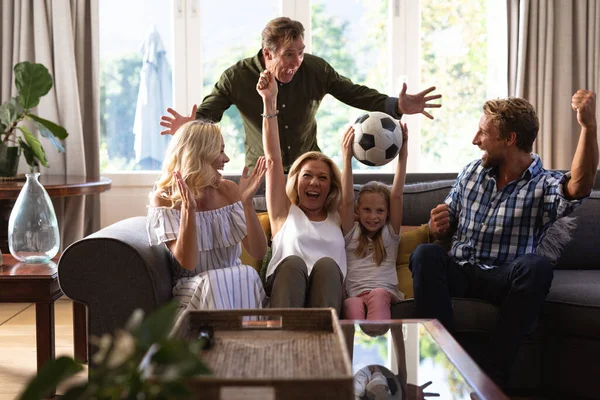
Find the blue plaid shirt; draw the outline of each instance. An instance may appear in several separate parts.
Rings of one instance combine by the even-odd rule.
[[[563,194],[563,185],[571,175],[558,172],[544,170],[540,159],[536,154],[532,154],[532,163],[520,178],[506,185],[501,191],[497,190],[494,168],[483,168],[479,159],[466,166],[460,174],[445,201],[449,206],[451,225],[457,227],[449,254],[459,264],[471,263],[483,269],[489,269],[511,262],[518,257],[535,251],[553,222],[570,213],[580,205],[583,199],[567,200]]]

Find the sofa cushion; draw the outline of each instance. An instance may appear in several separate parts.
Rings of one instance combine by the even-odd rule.
[[[454,320],[456,332],[471,333],[490,333],[495,327],[498,308],[487,302],[474,299],[452,298],[452,305],[454,312]],[[394,305],[391,308],[391,315],[392,319],[399,319],[416,318],[414,300],[410,299]]]
[[[252,266],[259,274],[262,266],[262,260],[256,260],[242,247],[242,253],[240,257],[242,264]],[[268,243],[270,243],[271,236],[271,232],[269,219],[267,211],[262,213],[258,213],[258,218],[262,228],[266,235]]]
[[[596,238],[600,237],[600,191],[593,191],[589,198],[583,201],[582,205],[575,210],[570,216],[577,217],[575,227],[572,232],[572,240],[565,247],[556,264],[555,269],[567,269],[571,270],[592,269],[598,269],[598,260],[600,260],[600,247],[597,240],[590,240],[590,238]]]
[[[600,270],[555,270],[552,285],[543,308],[543,321],[550,332],[589,337],[600,337]]]
[[[396,267],[398,280],[398,289],[403,292],[406,298],[414,298],[412,275],[408,267],[410,255],[419,244],[425,243],[429,243],[429,232],[427,224],[424,224],[419,227],[413,227],[403,226],[396,263]]]

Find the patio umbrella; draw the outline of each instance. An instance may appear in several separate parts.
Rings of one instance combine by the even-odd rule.
[[[172,102],[172,82],[164,46],[155,25],[149,35],[142,45],[143,63],[140,73],[140,82],[133,131],[135,137],[134,146],[136,162],[144,169],[160,169],[169,139],[168,135],[160,135],[161,128],[158,123],[160,117]]]

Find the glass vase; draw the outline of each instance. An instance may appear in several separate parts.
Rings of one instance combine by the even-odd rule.
[[[58,253],[60,246],[60,239],[57,218],[50,198],[42,184],[38,181],[39,173],[28,173],[26,177],[26,182],[21,190],[9,217],[8,230],[8,241],[10,253],[20,261],[28,263],[47,263]]]

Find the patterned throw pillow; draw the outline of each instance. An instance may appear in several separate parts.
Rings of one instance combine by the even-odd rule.
[[[545,237],[536,249],[535,253],[544,256],[553,263],[555,263],[561,255],[565,247],[572,239],[572,233],[577,224],[577,217],[570,216],[566,216],[555,221],[546,233]]]

